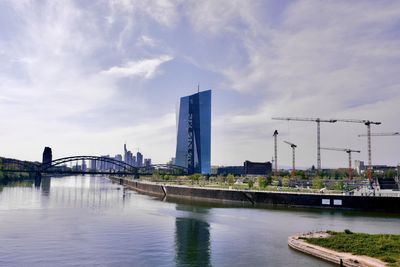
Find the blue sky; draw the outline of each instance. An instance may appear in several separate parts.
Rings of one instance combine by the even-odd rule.
[[[128,0],[100,1],[13,1],[2,0],[0,4],[0,148],[2,156],[33,160],[40,160],[44,146],[51,146],[55,157],[83,154],[98,155],[121,153],[125,140],[132,151],[138,148],[155,162],[164,163],[175,154],[176,135],[175,108],[179,97],[196,92],[198,82],[202,90],[213,89],[212,163],[220,165],[240,165],[244,160],[269,161],[273,154],[273,130],[279,129],[279,164],[289,166],[291,162],[291,149],[281,141],[287,140],[297,144],[297,166],[309,167],[316,162],[316,132],[314,123],[272,121],[271,116],[290,116],[367,119],[381,121],[382,125],[371,129],[376,132],[400,131],[398,115],[400,110],[400,1],[171,1],[165,0],[143,1]],[[322,146],[353,148],[363,150],[355,159],[367,160],[366,140],[356,135],[367,131],[364,125],[339,123],[332,125],[322,124]],[[400,137],[373,138],[373,162],[377,164],[399,164]],[[322,151],[322,167],[341,167],[347,164],[346,153]]]

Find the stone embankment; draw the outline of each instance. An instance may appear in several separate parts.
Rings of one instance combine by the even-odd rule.
[[[325,232],[313,232],[311,233],[301,234],[288,237],[288,246],[296,250],[319,258],[342,266],[357,267],[382,267],[387,265],[384,262],[378,259],[373,258],[366,256],[354,255],[350,253],[339,252],[315,245],[308,243],[301,238],[324,238],[329,236],[329,234]]]
[[[142,193],[156,195],[164,198],[180,198],[194,200],[208,201],[225,203],[230,202],[238,203],[255,206],[263,205],[289,207],[308,207],[319,208],[342,209],[348,209],[370,211],[380,211],[394,213],[400,213],[400,197],[384,197],[362,196],[353,196],[338,194],[290,192],[278,192],[251,190],[241,190],[217,188],[211,188],[194,186],[174,185],[166,183],[157,183],[118,177],[109,177],[115,182]]]

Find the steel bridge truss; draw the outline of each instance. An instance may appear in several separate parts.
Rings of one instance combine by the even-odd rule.
[[[87,156],[72,156],[68,157],[60,158],[47,163],[43,163],[22,161],[16,159],[0,158],[0,171],[7,172],[17,172],[40,173],[57,173],[61,174],[64,173],[97,174],[104,174],[133,175],[145,174],[150,175],[156,172],[172,175],[180,175],[187,174],[187,169],[181,166],[166,164],[155,164],[148,166],[137,167],[124,162],[109,157]],[[112,168],[105,170],[95,170],[79,171],[68,169],[62,169],[61,166],[70,162],[74,162],[83,161],[83,160],[91,162],[91,161],[102,162],[111,164]]]

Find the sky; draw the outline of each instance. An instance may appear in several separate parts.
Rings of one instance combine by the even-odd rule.
[[[212,89],[212,149],[211,160],[213,165],[242,165],[244,160],[269,162],[273,155],[273,131],[278,129],[278,166],[291,166],[291,147],[282,141],[286,140],[296,144],[296,166],[307,168],[316,164],[316,122],[274,121],[271,117],[293,117],[364,119],[383,122],[378,126],[372,126],[372,132],[400,132],[399,118],[400,110],[400,1],[316,1],[218,0],[202,1],[164,0],[60,1],[0,0],[0,156],[40,161],[45,146],[51,146],[54,158],[76,155],[108,155],[122,154],[124,142],[135,153],[138,149],[155,163],[165,163],[175,155],[176,137],[176,106],[180,97],[196,93],[198,84],[201,90]],[[367,139],[356,135],[366,133],[366,126],[357,123],[321,123],[321,146],[358,149],[362,152],[352,155],[354,159],[367,160]],[[372,164],[397,165],[400,161],[400,137],[372,137]],[[347,153],[322,150],[322,168],[347,166]]]

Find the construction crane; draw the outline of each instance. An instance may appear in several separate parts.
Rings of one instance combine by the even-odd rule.
[[[371,138],[371,124],[378,125],[382,124],[380,123],[382,122],[375,122],[368,120],[348,119],[337,119],[337,121],[341,122],[360,123],[361,123],[367,126],[367,134],[366,134],[368,141],[368,165],[368,178],[370,182],[371,184],[372,182],[372,165]]]
[[[399,136],[400,134],[399,132],[392,132],[376,133],[370,133],[369,131],[369,135],[367,134],[361,134],[357,136],[359,137],[363,137],[367,136],[370,139],[372,135],[373,136]],[[369,168],[368,174],[372,176],[372,164]],[[370,147],[370,140],[369,139],[368,143]],[[371,180],[372,178],[369,177],[371,182]]]
[[[335,123],[338,120],[332,119],[328,119],[312,118],[308,118],[290,117],[272,117],[273,120],[277,120],[298,121],[309,121],[316,122],[317,124],[317,169],[320,174],[321,170],[321,164],[320,145],[320,123],[323,122]]]
[[[398,132],[389,132],[387,133],[371,133],[371,136],[393,136],[400,135],[400,133]],[[362,134],[358,135],[358,137],[364,137],[368,135],[365,134]]]
[[[275,130],[273,135],[274,137],[274,161],[275,167],[274,165],[275,172],[275,176],[279,175],[278,174],[277,159],[277,140],[278,132],[279,131]]]
[[[325,147],[321,147],[321,149],[326,150],[343,151],[347,153],[348,153],[349,167],[349,178],[351,181],[352,177],[352,166],[351,153],[354,152],[358,153],[362,152],[360,150],[356,150],[345,148],[335,148]]]
[[[296,176],[295,175],[295,148],[298,146],[290,142],[286,141],[283,142],[291,146],[292,150],[292,177]]]

